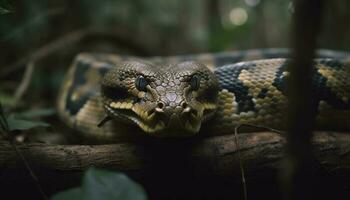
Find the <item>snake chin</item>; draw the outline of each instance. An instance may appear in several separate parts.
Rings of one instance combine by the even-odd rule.
[[[127,123],[132,123],[136,125],[146,133],[146,134],[157,137],[186,137],[194,135],[199,132],[202,123],[213,111],[214,107],[209,107],[212,109],[205,109],[201,112],[189,114],[182,118],[178,115],[174,113],[168,118],[163,118],[159,113],[143,111],[127,103],[110,103],[107,105],[105,105],[105,110],[108,115],[115,119],[123,121]]]

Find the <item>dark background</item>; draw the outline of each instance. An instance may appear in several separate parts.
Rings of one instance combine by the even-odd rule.
[[[34,100],[29,104],[34,106],[33,102],[47,106],[52,106],[61,79],[73,57],[79,52],[83,51],[96,52],[107,52],[145,56],[186,54],[191,53],[278,47],[289,47],[290,22],[293,9],[292,1],[284,0],[155,0],[150,1],[142,0],[103,0],[99,1],[85,0],[64,0],[58,1],[36,0],[18,0],[14,1],[6,0],[0,0],[0,100],[5,104],[12,104],[11,97],[23,74],[25,64],[29,57],[38,52],[43,54],[35,62],[35,73],[30,85],[28,100]],[[349,12],[350,2],[342,0],[327,1],[323,22],[323,27],[319,41],[319,47],[340,50],[349,50],[350,37]],[[49,101],[41,98],[44,94]]]

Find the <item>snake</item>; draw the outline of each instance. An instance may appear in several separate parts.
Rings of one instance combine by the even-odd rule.
[[[145,58],[127,55],[96,53],[79,53],[71,64],[65,77],[59,93],[57,103],[58,113],[63,122],[77,132],[80,137],[96,141],[109,142],[128,141],[143,137],[176,138],[193,137],[197,135],[217,135],[232,134],[237,126],[248,124],[258,127],[267,127],[279,130],[286,129],[288,99],[286,92],[286,81],[290,75],[287,69],[290,55],[288,49],[265,49],[230,52],[208,53],[162,57],[158,56]],[[350,115],[350,68],[349,64],[350,55],[346,52],[327,50],[318,50],[312,62],[312,95],[316,101],[311,106],[318,110],[315,119],[315,128],[322,130],[350,130],[350,125],[347,121]]]

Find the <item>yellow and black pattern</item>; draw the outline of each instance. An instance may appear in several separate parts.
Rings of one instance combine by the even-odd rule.
[[[223,116],[215,121],[216,128],[225,132],[229,130],[233,131],[234,127],[240,124],[249,124],[281,129],[285,129],[285,113],[287,102],[285,91],[285,85],[288,74],[286,70],[288,60],[284,59],[268,59],[223,66],[217,69],[215,73],[219,79],[220,86],[223,90],[219,94],[220,99],[218,105],[218,116]],[[314,61],[315,69],[313,76],[313,89],[314,105],[312,105],[317,111],[316,122],[319,129],[345,130],[350,129],[349,123],[340,123],[347,121],[350,113],[350,66],[346,64],[333,59],[318,59]]]
[[[284,67],[285,59],[268,59],[264,60],[251,62],[245,62],[232,65],[228,65],[218,68],[215,73],[219,79],[220,86],[223,90],[220,100],[224,103],[225,106],[221,108],[219,103],[218,113],[221,115],[226,116],[223,121],[218,123],[227,127],[223,129],[231,128],[230,130],[239,124],[254,124],[277,128],[273,125],[279,125],[283,119],[281,111],[285,110],[286,97],[280,87],[284,82],[285,73],[279,74],[280,69]]]
[[[196,131],[192,124],[201,125],[198,121],[203,122],[199,132],[211,132],[211,134],[225,134],[232,133],[237,125],[244,124],[249,124],[269,127],[277,129],[284,129],[287,101],[285,93],[285,85],[288,74],[286,68],[288,60],[275,57],[288,57],[288,51],[271,49],[263,51],[256,50],[241,52],[165,57],[155,57],[141,60],[142,68],[137,63],[137,70],[127,77],[123,76],[125,80],[130,81],[125,83],[129,96],[117,99],[105,98],[105,93],[101,94],[101,83],[105,80],[108,72],[122,66],[128,70],[130,63],[140,58],[128,56],[119,56],[108,54],[80,54],[72,65],[66,77],[58,98],[58,110],[61,117],[67,124],[83,133],[82,136],[102,141],[120,141],[141,136],[143,132],[155,132],[164,126],[153,112],[161,117],[169,104],[169,112],[175,111],[176,115],[187,115],[186,120],[191,121],[190,125],[183,126]],[[349,130],[350,124],[346,123],[350,115],[350,67],[347,63],[349,57],[347,53],[322,50],[317,55],[326,59],[314,59],[313,95],[315,99],[313,107],[317,110],[316,120],[318,129]],[[101,127],[97,127],[101,120],[115,114],[114,120],[106,123]],[[135,84],[142,84],[144,80],[148,81],[144,90],[135,88]],[[205,71],[202,64],[206,65],[210,71]],[[146,79],[139,80],[140,72]],[[113,86],[118,82],[114,81],[109,84]],[[177,123],[174,124],[171,129],[177,128]],[[193,80],[194,75],[198,78],[197,82]],[[133,120],[134,124],[124,123]],[[175,102],[166,102],[171,98]],[[191,60],[196,62],[183,62]],[[175,117],[170,114],[168,118]]]

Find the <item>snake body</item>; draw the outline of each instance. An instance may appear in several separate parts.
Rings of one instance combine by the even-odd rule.
[[[184,137],[199,134],[213,134],[217,135],[233,133],[236,126],[243,124],[248,124],[284,130],[286,121],[285,111],[287,104],[285,85],[288,74],[286,70],[288,59],[277,57],[288,57],[288,51],[271,49],[262,51],[254,50],[242,52],[227,52],[223,53],[165,57],[156,57],[145,59],[129,56],[123,56],[108,54],[96,54],[82,53],[76,57],[67,74],[58,97],[58,112],[63,121],[80,132],[82,136],[99,141],[121,141],[139,137],[143,135],[150,135],[158,137]],[[318,58],[314,60],[313,86],[314,105],[310,105],[317,109],[316,124],[316,129],[345,130],[350,130],[350,124],[346,122],[350,116],[350,67],[347,63],[350,57],[346,53],[323,50],[318,52]]]

